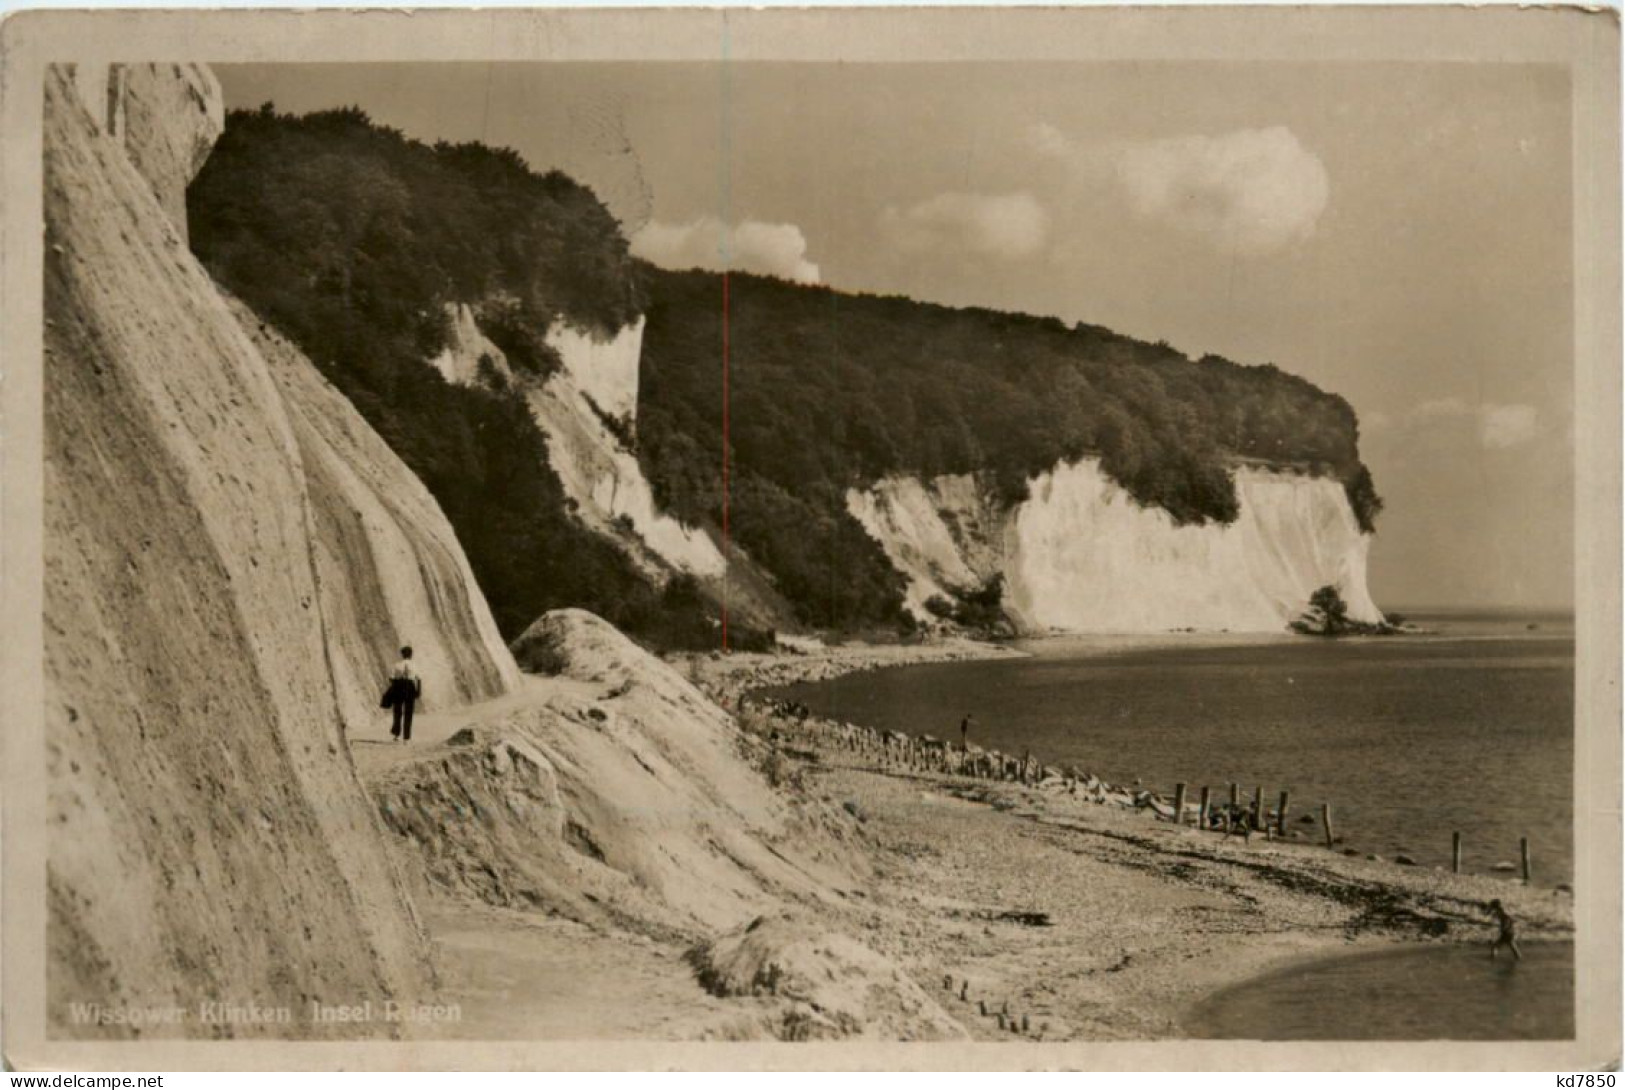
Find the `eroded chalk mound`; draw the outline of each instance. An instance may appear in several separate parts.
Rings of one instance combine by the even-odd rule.
[[[384,769],[372,783],[385,822],[422,856],[431,879],[447,890],[509,907],[538,907],[585,919],[612,918],[648,933],[697,938],[740,923],[789,901],[817,903],[839,898],[867,868],[843,840],[853,835],[850,820],[812,801],[778,795],[751,764],[740,732],[727,715],[678,673],[596,616],[576,609],[547,613],[514,646],[546,645],[557,676],[531,678],[517,696],[479,709],[479,718],[443,749]]]
[[[967,1033],[893,962],[848,936],[794,916],[760,917],[696,949],[690,957],[703,985],[715,995],[770,997],[786,1002],[776,1029],[785,1040],[860,1037],[893,1040],[933,1040],[965,1038]]]

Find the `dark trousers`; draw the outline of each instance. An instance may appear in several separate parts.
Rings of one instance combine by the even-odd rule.
[[[393,707],[393,719],[392,734],[405,740],[410,740],[415,701],[413,697],[406,696],[399,699]]]

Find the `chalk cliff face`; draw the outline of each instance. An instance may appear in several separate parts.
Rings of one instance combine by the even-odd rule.
[[[446,347],[430,362],[448,382],[466,385],[476,382],[482,359],[487,361],[505,378],[513,378],[505,357],[501,349],[487,338],[479,328],[472,308],[467,303],[450,305],[446,308],[451,330]]]
[[[635,421],[638,391],[639,367],[645,320],[641,317],[607,340],[576,329],[564,323],[556,323],[548,330],[545,340],[559,353],[580,395],[590,400],[600,412],[613,419],[629,422]]]
[[[312,995],[420,995],[429,985],[427,953],[408,898],[350,760],[344,734],[377,722],[381,668],[403,640],[418,645],[429,698],[446,704],[504,692],[516,675],[449,527],[420,484],[301,356],[260,332],[258,345],[183,242],[184,185],[220,128],[219,88],[204,69],[163,65],[48,76],[45,117],[45,646],[50,908],[48,984],[52,1027],[81,1035],[122,1031],[71,1023],[68,1002],[191,1005],[205,999],[299,1006]],[[286,1025],[236,1025],[223,1032],[288,1034]]]
[[[80,101],[104,135],[121,146],[136,169],[150,182],[171,227],[186,238],[185,186],[201,167],[224,127],[224,101],[217,79],[207,67],[195,64],[115,64],[106,66],[79,66],[73,74]]]
[[[973,474],[939,476],[926,482],[911,476],[887,477],[870,488],[849,490],[846,497],[849,512],[882,546],[893,565],[909,579],[904,605],[918,620],[934,620],[925,603],[934,598],[949,599],[979,587],[1004,569],[1008,514]]]
[[[644,322],[641,318],[610,336],[594,335],[556,321],[543,338],[559,355],[563,366],[541,383],[516,375],[501,351],[481,332],[468,305],[453,307],[452,335],[446,349],[432,362],[449,381],[467,384],[476,381],[476,363],[482,355],[490,359],[497,372],[521,385],[533,416],[546,437],[550,462],[583,524],[618,541],[645,573],[658,581],[675,570],[710,579],[721,578],[726,568],[719,549],[703,531],[686,526],[659,510],[649,482],[627,440],[635,426],[639,367]]]
[[[1177,526],[1165,510],[1143,507],[1105,476],[1094,459],[1058,466],[1030,482],[1029,499],[1006,511],[970,476],[946,477],[923,483],[912,478],[889,478],[868,489],[848,492],[848,507],[910,581],[906,603],[921,620],[933,620],[923,604],[933,596],[952,597],[1003,576],[1005,612],[1025,632],[1150,632],[1174,630],[1280,631],[1303,612],[1314,589],[1327,584],[1338,586],[1355,620],[1374,622],[1382,619],[1365,586],[1369,537],[1361,532],[1338,481],[1249,468],[1235,470],[1241,512],[1235,523]]]

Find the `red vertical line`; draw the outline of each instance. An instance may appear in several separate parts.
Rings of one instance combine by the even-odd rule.
[[[729,272],[732,254],[731,225],[731,32],[728,10],[720,11],[721,20],[720,109],[720,149],[719,176],[722,234],[720,241],[722,264],[722,381],[721,543],[724,563],[720,631],[722,652],[727,654],[731,572],[730,507],[729,391],[730,371]]]
[[[724,563],[721,614],[721,640],[724,653],[728,651],[728,626],[730,557],[729,426],[729,362],[730,344],[729,309],[730,275],[725,269],[722,275],[722,454],[721,473],[722,495],[721,534]]]

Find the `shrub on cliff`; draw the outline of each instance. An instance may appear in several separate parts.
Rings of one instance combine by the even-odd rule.
[[[1392,635],[1400,632],[1403,619],[1396,615],[1371,623],[1353,620],[1348,615],[1348,605],[1335,585],[1324,585],[1312,593],[1306,612],[1288,627],[1299,634],[1332,637],[1348,635]]]
[[[1312,615],[1317,618],[1322,632],[1326,634],[1336,634],[1348,626],[1348,607],[1337,588],[1331,585],[1319,587],[1311,596],[1309,604]]]

